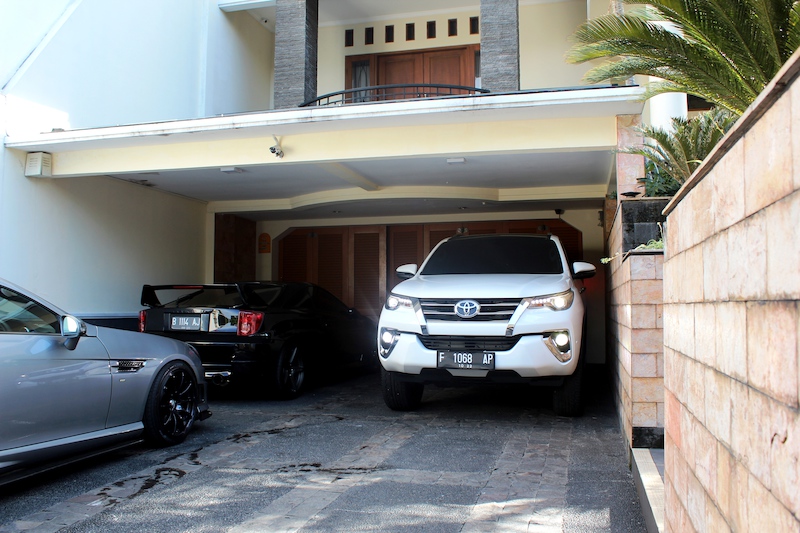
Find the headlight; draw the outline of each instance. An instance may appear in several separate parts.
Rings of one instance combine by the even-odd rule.
[[[392,311],[401,308],[407,308],[411,309],[413,306],[413,302],[411,298],[400,296],[394,294],[390,294],[387,298],[385,305],[385,308]]]
[[[527,298],[523,300],[526,304],[528,308],[536,308],[547,307],[556,311],[562,311],[570,308],[574,300],[574,293],[571,289],[561,293],[550,295]]]

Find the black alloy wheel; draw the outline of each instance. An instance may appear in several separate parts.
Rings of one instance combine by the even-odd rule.
[[[284,399],[292,399],[298,397],[302,392],[306,379],[306,365],[303,348],[298,344],[292,343],[285,348],[278,359],[275,371],[275,391],[278,397]]]
[[[154,444],[160,446],[165,446],[177,444],[183,441],[190,431],[196,419],[197,413],[198,398],[197,381],[193,371],[184,362],[176,361],[170,363],[159,371],[149,394],[145,410],[144,422],[146,438]]]

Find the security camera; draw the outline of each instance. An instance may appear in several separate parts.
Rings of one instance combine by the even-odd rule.
[[[276,156],[278,159],[283,158],[284,154],[284,153],[279,145],[275,145],[275,146],[270,147],[270,152]]]

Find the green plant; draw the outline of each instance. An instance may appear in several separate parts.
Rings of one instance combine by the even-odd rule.
[[[691,119],[673,118],[671,130],[649,127],[638,128],[646,140],[643,145],[626,149],[624,153],[642,155],[645,159],[645,177],[639,180],[645,187],[646,196],[672,196],[703,161],[737,120],[737,116],[725,110],[713,109]]]
[[[610,14],[592,19],[579,26],[573,35],[575,44],[567,54],[567,62],[579,63],[601,59],[613,59],[589,70],[585,77],[586,82],[592,83],[629,78],[635,75],[651,76],[662,80],[648,86],[646,97],[669,92],[681,92],[698,96],[737,115],[742,114],[800,45],[800,3],[796,0],[645,0],[618,0],[623,4],[640,4],[622,14]]]

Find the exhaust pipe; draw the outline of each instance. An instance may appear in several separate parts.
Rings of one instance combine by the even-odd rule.
[[[231,373],[228,371],[223,371],[221,372],[206,372],[205,375],[206,379],[210,379],[211,383],[216,386],[222,387],[226,386],[230,384],[230,379]]]

